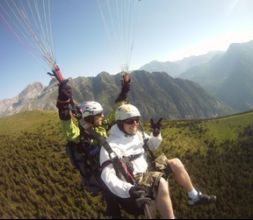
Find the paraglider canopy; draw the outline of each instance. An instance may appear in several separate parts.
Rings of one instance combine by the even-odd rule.
[[[0,20],[7,28],[27,50],[36,58],[41,61],[52,69],[56,62],[54,50],[51,16],[51,0],[0,0]]]
[[[129,72],[130,70],[132,55],[134,47],[134,40],[138,15],[138,7],[140,0],[97,0],[101,17],[110,43],[115,55],[115,59],[118,62],[122,72]]]

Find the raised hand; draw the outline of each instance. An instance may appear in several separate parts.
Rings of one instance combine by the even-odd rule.
[[[130,79],[130,74],[126,73],[122,76],[121,86],[122,84],[122,92],[127,93],[129,91],[130,87],[131,77]]]
[[[68,102],[68,101],[70,102],[72,98],[72,90],[71,86],[68,85],[68,80],[62,80],[64,81],[60,82],[58,92],[58,101],[63,102]]]
[[[153,119],[150,120],[150,122],[151,128],[153,132],[153,136],[156,137],[160,134],[161,124],[161,123],[163,119],[161,118],[156,122],[155,123]]]

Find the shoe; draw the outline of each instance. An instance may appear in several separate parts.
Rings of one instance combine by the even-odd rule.
[[[203,194],[200,192],[198,192],[198,196],[197,198],[193,200],[194,199],[190,199],[188,203],[193,206],[196,205],[206,205],[212,203],[214,203],[216,200],[216,196],[214,195],[209,195],[211,196]]]

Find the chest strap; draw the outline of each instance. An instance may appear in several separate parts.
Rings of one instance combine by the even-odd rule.
[[[121,159],[127,163],[128,162],[130,162],[138,158],[142,155],[144,154],[142,153],[138,153],[140,154],[131,155],[127,157],[124,157]],[[103,163],[101,166],[101,171],[106,167],[114,162],[111,161],[113,160],[108,160],[104,162]]]

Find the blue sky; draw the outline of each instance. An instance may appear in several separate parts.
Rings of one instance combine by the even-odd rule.
[[[131,70],[137,69],[143,65],[153,60],[164,61],[178,60],[191,55],[203,54],[212,50],[226,50],[228,45],[232,42],[244,42],[253,39],[253,0],[137,0],[136,12],[133,16],[134,20],[132,25],[134,29],[131,40],[135,43],[131,51],[131,59],[129,65]],[[120,19],[114,19],[114,26],[105,26],[103,22],[110,24],[107,16],[104,21],[102,16],[104,8],[102,8],[102,15],[99,7],[100,3],[104,4],[106,0],[52,0],[52,17],[51,17],[55,57],[58,64],[66,77],[93,76],[103,71],[115,74],[121,71],[122,61],[118,59],[123,50],[119,51],[120,41],[107,34],[115,30]],[[38,81],[47,85],[51,79],[45,73],[51,70],[49,66],[43,64],[41,58],[32,56],[29,49],[23,46],[17,39],[6,27],[3,22],[0,22],[0,71],[1,75],[0,86],[0,99],[14,97],[29,84]],[[111,16],[115,15],[112,7]]]

